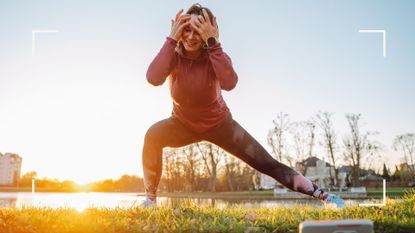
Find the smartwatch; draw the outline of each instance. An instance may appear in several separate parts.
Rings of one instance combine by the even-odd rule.
[[[208,47],[213,47],[215,44],[216,46],[217,40],[215,37],[210,37],[207,39],[207,43]]]

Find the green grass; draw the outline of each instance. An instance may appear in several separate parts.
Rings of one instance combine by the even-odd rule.
[[[261,191],[248,191],[226,192],[218,192],[214,193],[208,192],[180,192],[164,193],[160,193],[159,196],[172,197],[189,197],[189,196],[197,198],[231,198],[242,199],[240,198],[247,199],[274,199],[273,190],[265,190]],[[397,198],[398,197],[403,197],[406,192],[413,190],[415,190],[415,188],[403,187],[386,187],[386,196],[391,197]],[[383,192],[383,188],[367,188],[367,196],[370,198],[376,197],[378,198],[382,198]]]
[[[247,191],[225,192],[169,192],[159,193],[158,196],[170,197],[177,198],[189,197],[196,198],[226,198],[247,199],[259,199],[263,198],[265,199],[274,198],[273,191],[274,190],[264,190],[260,191]]]
[[[145,209],[137,207],[124,209],[90,208],[80,212],[74,209],[64,208],[57,209],[43,208],[20,208],[0,209],[0,232],[17,233],[39,233],[43,232],[54,233],[81,233],[104,232],[108,233],[159,232],[271,232],[275,233],[290,232],[298,232],[298,224],[304,220],[367,219],[374,221],[375,232],[415,232],[415,191],[407,193],[402,199],[389,199],[385,207],[349,207],[341,210],[331,209],[322,209],[300,206],[289,208],[273,208],[249,209],[238,207],[232,207],[220,209],[205,206],[199,207],[189,200],[179,205],[165,206],[153,209]]]
[[[411,190],[411,189],[414,190],[415,188],[403,187],[387,187],[386,190],[386,195],[389,197],[399,197],[404,196],[405,192],[407,192]],[[367,188],[367,193],[368,197],[373,197],[377,196],[378,197],[382,197],[383,193],[383,188]]]

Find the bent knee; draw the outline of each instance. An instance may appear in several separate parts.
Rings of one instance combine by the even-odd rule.
[[[160,137],[162,136],[161,131],[156,123],[149,128],[148,129],[145,135],[144,139],[144,143],[147,144],[153,144],[157,142],[158,141],[160,141]]]

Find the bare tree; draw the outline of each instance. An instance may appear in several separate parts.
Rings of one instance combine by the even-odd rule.
[[[396,136],[393,143],[393,147],[396,151],[401,150],[403,153],[405,162],[407,163],[411,173],[415,176],[415,152],[414,154],[415,148],[415,134],[413,133],[405,133],[407,134],[403,134]]]
[[[319,126],[323,133],[323,140],[322,144],[323,146],[327,151],[328,156],[329,160],[334,167],[335,172],[334,176],[334,178],[330,168],[330,177],[334,185],[337,185],[339,180],[338,177],[338,170],[336,164],[336,162],[337,158],[335,154],[336,146],[336,134],[333,128],[333,126],[331,118],[333,114],[334,113],[324,112],[319,112],[317,115],[317,122]]]
[[[382,146],[380,142],[374,140],[370,140],[368,139],[366,147],[366,152],[368,156],[366,157],[366,161],[367,167],[366,165],[367,170],[371,170],[375,171],[378,170],[380,171],[382,164],[381,165],[382,155],[380,154],[382,151]],[[375,132],[374,132],[370,134],[372,135],[372,136],[379,133]],[[376,165],[377,163],[377,167]]]
[[[183,172],[184,170],[182,153],[177,149],[173,148],[164,148],[163,153],[163,167],[165,175],[166,176],[162,178],[166,183],[165,185],[168,191],[170,192],[183,189],[183,183],[182,181],[184,178]]]
[[[300,121],[291,123],[289,131],[293,137],[293,145],[296,156],[297,164],[296,168],[303,173],[305,172],[305,167],[303,163],[306,157],[310,157],[315,156],[313,152],[315,143],[315,129],[316,125],[314,119],[311,119],[307,121]]]
[[[289,132],[292,134],[294,143],[293,145],[295,153],[296,156],[295,156],[298,161],[301,162],[305,160],[307,154],[306,149],[307,151],[307,137],[308,133],[304,128],[306,127],[304,121],[293,122]]]
[[[307,129],[308,133],[307,137],[308,135],[308,156],[310,157],[314,156],[313,151],[315,143],[315,132],[316,124],[314,118],[311,118],[311,119],[305,122]]]
[[[198,152],[195,144],[191,144],[181,149],[183,154],[184,154],[184,167],[186,182],[186,186],[188,187],[188,191],[193,192],[191,191],[195,191],[197,182],[196,184],[197,173],[199,169],[200,165],[199,158],[199,153],[196,152]]]
[[[165,181],[165,185],[168,192],[172,192],[173,190],[172,181],[173,173],[172,168],[172,164],[171,159],[172,161],[173,150],[170,148],[165,148],[163,151],[163,170],[164,176],[162,180],[162,182]]]
[[[274,128],[269,131],[267,139],[269,147],[270,145],[273,153],[280,162],[284,162],[284,159],[289,163],[292,168],[294,160],[293,161],[292,157],[288,155],[287,151],[286,138],[286,134],[290,128],[291,124],[287,114],[280,112],[277,116],[277,120],[273,120],[274,126]]]
[[[238,174],[238,164],[239,160],[234,157],[229,155],[225,155],[223,158],[224,160],[225,174],[228,187],[230,191],[234,191],[235,188],[234,187],[235,179]]]
[[[258,172],[258,171],[254,169],[247,164],[238,160],[237,166],[239,171],[238,174],[239,174],[236,180],[237,180],[237,190],[245,189],[246,191],[246,187],[249,190],[253,189],[254,184],[253,182],[253,178]]]
[[[229,163],[231,166],[226,167],[227,162],[225,162],[225,168],[230,170],[226,171],[225,169],[225,173],[226,176],[230,175],[227,179],[229,191],[230,190],[237,190],[235,191],[244,190],[250,190],[254,187],[253,178],[258,172],[242,161],[228,154],[227,153],[224,157],[224,161],[232,161]],[[232,185],[232,189],[230,186],[229,188],[230,182]]]
[[[218,169],[218,165],[221,159],[225,152],[220,148],[217,146],[207,142],[201,142],[196,144],[200,152],[210,178],[211,190],[212,192],[216,192],[216,184]]]
[[[359,178],[361,175],[361,170],[365,155],[374,155],[372,152],[378,150],[375,145],[375,143],[369,140],[369,136],[372,135],[377,134],[377,132],[368,132],[362,133],[360,132],[361,128],[360,122],[361,114],[346,114],[346,118],[348,122],[350,129],[350,135],[343,140],[345,148],[344,154],[346,161],[347,159],[352,166],[352,170],[353,184],[355,186],[360,185]]]

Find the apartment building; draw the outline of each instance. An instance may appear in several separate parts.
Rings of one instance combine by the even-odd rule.
[[[15,185],[18,181],[20,177],[21,171],[22,158],[18,155],[13,153],[8,153],[2,154],[0,151],[0,186],[10,186]]]

